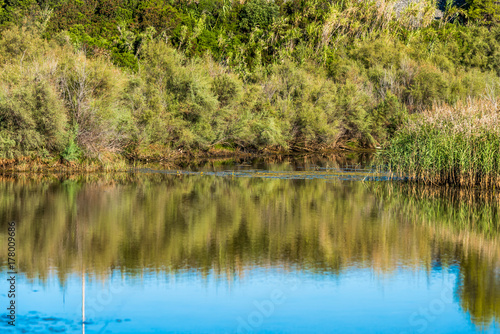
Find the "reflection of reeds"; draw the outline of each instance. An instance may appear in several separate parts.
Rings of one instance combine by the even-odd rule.
[[[459,103],[455,106],[442,105],[436,106],[426,112],[417,115],[397,133],[384,153],[386,159],[392,170],[400,174],[405,175],[421,183],[430,184],[448,184],[469,187],[500,187],[500,117],[498,111],[498,100],[470,100],[465,103]]]
[[[500,197],[495,192],[483,191],[479,189],[468,189],[453,187],[429,186],[413,184],[390,184],[375,188],[379,194],[390,201],[395,201],[398,206],[404,204],[408,209],[412,208],[413,220],[420,223],[423,221],[435,224],[443,225],[452,230],[459,231],[477,232],[484,237],[496,237],[500,230],[500,214],[499,210],[500,206]]]
[[[375,185],[374,190],[387,204],[387,210],[399,212],[402,220],[411,223],[417,229],[425,230],[430,240],[441,243],[440,248],[448,251],[433,256],[437,262],[455,261],[448,254],[454,254],[459,257],[460,265],[460,273],[456,289],[463,309],[469,312],[474,323],[482,327],[487,327],[493,321],[500,322],[500,276],[498,270],[500,263],[499,211],[500,207],[500,199],[494,192],[476,191],[450,187],[421,186],[413,184],[387,184],[385,185]]]

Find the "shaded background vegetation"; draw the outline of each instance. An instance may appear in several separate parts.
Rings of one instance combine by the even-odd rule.
[[[127,158],[167,158],[176,152],[204,152],[217,150],[282,151],[330,148],[343,144],[364,147],[384,145],[408,116],[440,103],[454,104],[469,97],[496,98],[500,83],[500,33],[498,7],[492,0],[476,0],[446,5],[423,1],[401,8],[393,0],[370,1],[301,0],[281,1],[250,0],[246,1],[169,1],[165,0],[127,1],[96,0],[88,1],[4,1],[0,2],[0,157],[7,159],[26,157],[77,161],[85,158],[100,161]],[[445,11],[441,19],[435,19],[438,4]]]

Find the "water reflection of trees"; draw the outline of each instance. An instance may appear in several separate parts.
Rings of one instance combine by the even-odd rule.
[[[243,275],[249,266],[276,265],[336,274],[351,266],[372,268],[380,273],[389,273],[403,265],[408,268],[431,270],[436,260],[444,267],[460,263],[460,276],[456,289],[463,308],[471,314],[474,321],[481,324],[500,319],[500,295],[498,221],[498,201],[494,196],[433,189],[394,185],[385,183],[371,184],[359,182],[346,183],[304,180],[270,180],[247,178],[121,174],[123,175],[61,177],[64,181],[47,178],[36,180],[3,180],[0,184],[0,221],[4,226],[9,219],[18,221],[18,257],[21,269],[31,277],[46,277],[51,267],[57,268],[62,282],[68,273],[77,271],[81,264],[78,252],[78,241],[82,250],[84,265],[92,274],[105,276],[112,267],[131,273],[141,272],[144,267],[169,272],[192,268],[206,276],[211,270],[228,279],[236,275]],[[0,253],[5,259],[5,250],[2,246]],[[2,244],[7,236],[1,231]]]

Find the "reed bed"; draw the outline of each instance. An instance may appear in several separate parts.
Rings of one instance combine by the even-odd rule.
[[[410,179],[419,183],[438,185],[453,185],[465,187],[495,188],[500,186],[500,120],[498,99],[469,99],[454,106],[443,104],[434,106],[430,109],[422,113],[413,115],[409,120],[395,135],[382,154],[392,172],[406,176]]]

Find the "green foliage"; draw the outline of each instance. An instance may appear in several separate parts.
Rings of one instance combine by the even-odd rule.
[[[434,67],[423,66],[418,71],[413,78],[413,81],[409,87],[407,93],[407,99],[411,99],[413,104],[420,108],[425,107],[430,107],[434,101],[446,101],[448,94],[448,81],[443,73]]]
[[[78,125],[75,125],[74,129],[72,131],[68,131],[69,138],[65,148],[64,149],[61,153],[60,155],[63,160],[70,162],[76,161],[81,157],[82,153],[76,142],[76,140],[78,132]]]
[[[11,77],[11,81],[21,79],[19,82],[11,82],[1,88],[0,97],[0,131],[2,139],[2,149],[0,156],[10,158],[23,155],[32,155],[44,150],[57,151],[61,149],[63,144],[67,119],[63,105],[52,87],[45,81],[38,82],[29,80],[24,80],[18,77]]]
[[[261,0],[248,0],[242,7],[240,11],[238,16],[239,20],[239,26],[241,30],[245,32],[251,32],[254,28],[267,29],[279,15],[279,8],[273,1]]]
[[[494,24],[500,22],[500,7],[497,1],[493,0],[467,0],[468,7],[467,14],[470,19],[480,21],[478,22],[489,24]]]
[[[2,3],[0,14],[3,28],[0,40],[0,57],[3,118],[0,145],[5,153],[20,155],[44,151],[70,157],[78,147],[83,158],[103,159],[110,154],[123,154],[129,157],[167,156],[174,150],[205,151],[218,145],[245,150],[312,150],[350,143],[359,147],[375,147],[383,144],[394,136],[409,114],[421,112],[436,104],[454,104],[471,97],[495,96],[500,86],[500,29],[492,18],[485,21],[471,16],[467,22],[458,14],[453,21],[450,7],[443,21],[434,21],[434,8],[426,1],[411,6],[396,14],[393,1],[353,1],[303,0],[281,1],[252,0],[243,2],[225,0],[188,2],[182,1],[126,1],[46,1],[43,9],[38,2]],[[467,9],[472,13],[477,8],[492,9],[481,2],[472,2]],[[69,123],[78,129],[71,143],[67,134]]]
[[[225,73],[216,76],[213,80],[211,90],[216,95],[221,107],[225,107],[232,102],[241,94],[240,92],[242,84],[235,78]]]
[[[134,18],[137,22],[140,29],[144,31],[150,27],[154,27],[157,32],[171,32],[179,22],[180,18],[177,9],[168,4],[164,1],[156,0],[149,0],[147,1],[140,1],[139,4],[135,10],[131,10],[131,17],[128,19]]]
[[[168,144],[173,141],[185,147],[200,147],[207,146],[213,138],[211,127],[211,118],[218,105],[217,97],[213,93],[211,89],[211,78],[200,63],[188,61],[184,66],[184,57],[175,50],[160,42],[153,42],[145,48],[143,54],[143,64],[140,74],[146,84],[145,91],[146,95],[144,108],[135,116],[143,121],[143,126],[150,129],[152,140],[156,139]],[[163,124],[163,128],[157,126]]]
[[[35,55],[45,50],[47,46],[47,43],[38,37],[28,32],[22,28],[14,27],[2,32],[0,40],[0,64],[10,63],[14,59],[24,59],[26,55]]]
[[[388,91],[384,99],[374,110],[371,121],[374,125],[373,133],[379,140],[379,142],[386,142],[386,140],[393,137],[395,133],[406,120],[408,116],[406,109],[400,102],[397,97]]]

